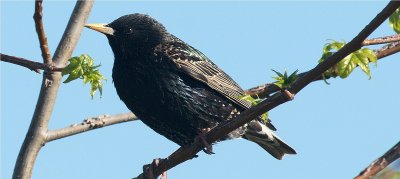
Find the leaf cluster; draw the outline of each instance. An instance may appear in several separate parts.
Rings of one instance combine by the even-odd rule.
[[[100,92],[100,97],[102,94],[102,81],[107,79],[102,75],[98,69],[101,65],[94,65],[94,61],[89,55],[85,54],[79,56],[73,57],[68,60],[69,62],[68,66],[65,67],[62,72],[62,75],[68,75],[67,79],[62,83],[68,83],[77,79],[82,79],[84,84],[90,83],[91,87],[90,94],[92,98],[97,90]]]
[[[271,77],[277,81],[273,83],[282,89],[284,89],[289,88],[291,84],[297,80],[298,76],[297,74],[298,70],[294,71],[292,74],[288,75],[286,69],[283,74],[274,70],[271,70],[277,74],[277,76],[273,77]]]
[[[356,51],[347,56],[343,59],[337,64],[332,67],[323,74],[324,78],[327,77],[334,77],[339,76],[342,78],[347,78],[353,71],[358,65],[363,72],[367,75],[370,80],[371,77],[369,63],[371,62],[376,65],[377,61],[377,57],[373,51],[367,48],[363,48]],[[343,47],[347,43],[343,42],[340,42],[332,40],[332,42],[326,44],[323,48],[323,53],[319,63],[323,61]]]

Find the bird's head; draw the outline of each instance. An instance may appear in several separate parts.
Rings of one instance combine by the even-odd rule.
[[[135,13],[135,14],[126,15],[119,18],[108,24],[86,24],[85,26],[91,29],[102,33],[106,35],[112,48],[114,53],[119,50],[127,48],[128,49],[151,49],[162,42],[166,37],[168,33],[166,32],[165,27],[154,19],[147,15]]]

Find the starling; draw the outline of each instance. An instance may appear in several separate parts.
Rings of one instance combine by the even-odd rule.
[[[113,51],[115,59],[112,74],[113,81],[117,92],[120,98],[132,112],[139,117],[141,121],[158,133],[181,146],[186,146],[194,142],[200,131],[215,127],[220,123],[233,118],[245,110],[251,107],[251,103],[241,98],[245,95],[243,89],[229,76],[202,53],[168,32],[165,27],[150,16],[137,13],[123,16],[108,24],[87,24],[86,27],[105,34]],[[274,128],[272,124],[266,123],[260,119],[256,119],[232,132],[219,141],[241,137],[256,143],[277,159],[282,159],[284,154],[296,154],[295,150],[285,143],[273,133]]]

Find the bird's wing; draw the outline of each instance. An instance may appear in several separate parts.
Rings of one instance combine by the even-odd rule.
[[[168,43],[162,45],[157,48],[162,53],[170,58],[177,66],[181,70],[188,75],[204,83],[224,96],[245,109],[251,108],[251,103],[241,98],[245,95],[245,93],[236,82],[210,60],[203,54],[199,51],[187,44],[179,40],[175,40],[174,42]]]
[[[202,53],[196,49],[185,43],[179,39],[173,36],[173,40],[169,43],[165,43],[157,47],[155,52],[161,55],[165,55],[180,69],[189,76],[204,83],[221,94],[225,97],[244,109],[248,109],[252,106],[251,102],[241,98],[245,95],[244,90],[229,76],[216,65]],[[267,125],[270,129],[275,131],[276,129],[269,120],[267,122],[258,118],[260,122],[261,121]]]

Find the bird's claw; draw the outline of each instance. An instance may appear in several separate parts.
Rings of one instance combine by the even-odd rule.
[[[145,178],[154,179],[158,178],[158,176],[155,176],[154,173],[154,168],[158,166],[160,162],[160,159],[158,158],[156,159],[154,159],[152,163],[144,166],[143,169],[145,171],[143,171],[145,175]],[[167,173],[165,170],[161,175],[160,179],[167,179]]]
[[[203,144],[205,147],[205,149],[203,149],[204,152],[210,155],[215,153],[212,150],[212,145],[208,143],[205,137],[206,133],[212,130],[209,128],[206,128],[202,129],[202,130],[198,132],[198,137],[197,135],[196,140],[200,140]]]

